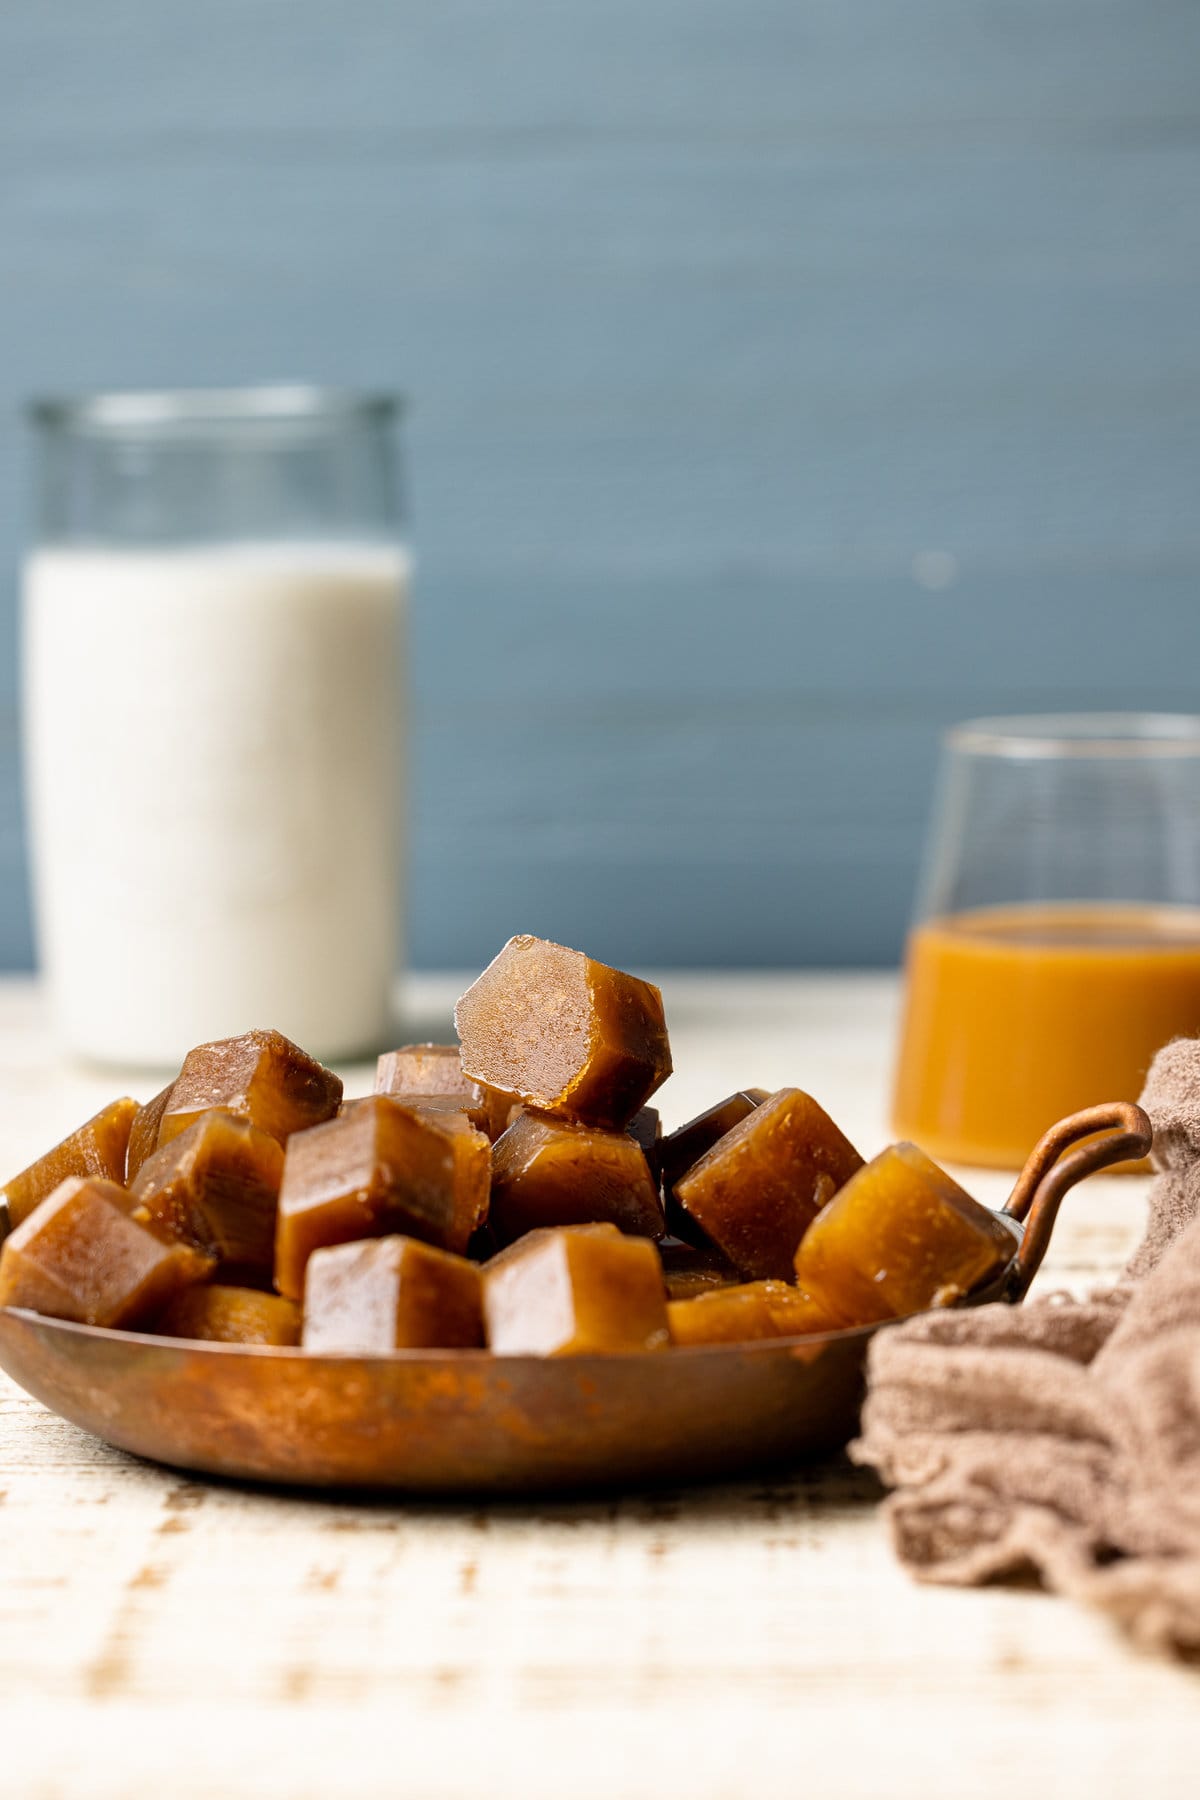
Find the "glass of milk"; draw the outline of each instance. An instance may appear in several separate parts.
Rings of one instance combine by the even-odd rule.
[[[23,582],[24,745],[36,934],[54,1018],[65,1049],[96,1062],[175,1067],[191,1044],[257,1027],[275,1027],[326,1061],[374,1050],[389,1036],[400,924],[404,688],[403,629],[410,564],[399,533],[394,399],[306,388],[97,396],[35,405],[40,514]]]

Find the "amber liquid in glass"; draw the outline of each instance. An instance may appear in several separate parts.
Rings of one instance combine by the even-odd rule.
[[[906,997],[893,1109],[894,1129],[940,1159],[1008,1168],[1020,1167],[1039,1135],[1058,1118],[1085,1107],[1115,1100],[1136,1100],[1155,1050],[1177,1035],[1200,1036],[1200,908],[1079,903],[985,908],[929,920],[913,930],[908,943]]]

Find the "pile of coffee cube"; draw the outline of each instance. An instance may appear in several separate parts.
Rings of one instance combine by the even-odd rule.
[[[148,1103],[117,1099],[4,1187],[9,1233],[0,1250],[0,1303],[79,1323],[191,1339],[365,1355],[417,1349],[460,1349],[541,1355],[627,1352],[793,1336],[879,1322],[952,1301],[994,1278],[1013,1255],[1013,1232],[912,1145],[894,1145],[869,1164],[803,1089],[739,1089],[666,1136],[651,1099],[673,1068],[660,991],[651,984],[546,940],[516,936],[458,1002],[456,1045],[408,1045],[379,1057],[374,1094],[345,1099],[340,1079],[275,1030],[203,1044],[187,1054],[175,1079]]]

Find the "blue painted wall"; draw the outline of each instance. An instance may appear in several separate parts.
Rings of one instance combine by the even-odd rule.
[[[975,711],[1125,704],[1200,709],[1200,9],[1190,0],[445,0],[205,0],[5,0],[0,38],[0,962],[30,958],[17,792],[12,620],[27,471],[16,409],[36,389],[305,377],[407,389],[414,536],[419,556],[413,956],[422,964],[478,962],[512,929],[542,930],[637,963],[866,962],[895,956],[909,902],[939,725]]]

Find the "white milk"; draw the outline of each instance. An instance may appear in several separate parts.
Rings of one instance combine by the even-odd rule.
[[[28,559],[24,590],[25,742],[37,929],[56,1022],[68,1048],[100,1061],[176,1066],[191,1044],[255,1027],[274,1027],[327,1060],[367,1050],[387,1037],[399,918],[404,607],[409,567],[400,549],[329,543],[153,550],[45,549]]]

